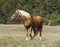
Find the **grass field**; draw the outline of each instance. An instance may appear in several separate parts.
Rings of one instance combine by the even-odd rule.
[[[39,37],[38,35],[32,40],[30,40],[26,41],[25,38],[24,26],[22,25],[2,25],[1,23],[0,28],[0,47],[60,47],[60,26],[48,26],[44,25],[43,27],[42,40],[40,42]]]

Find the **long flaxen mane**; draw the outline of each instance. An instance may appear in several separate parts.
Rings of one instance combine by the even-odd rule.
[[[21,10],[16,10],[20,12],[18,13],[22,13],[20,14],[28,18],[29,16],[30,18],[30,14],[28,12]]]

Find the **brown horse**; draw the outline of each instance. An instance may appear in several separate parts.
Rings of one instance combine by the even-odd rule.
[[[17,9],[11,17],[13,19],[18,18],[16,17],[20,17],[23,21],[25,27],[26,33],[26,38],[27,36],[26,40],[28,40],[29,36],[32,40],[37,34],[39,30],[40,33],[40,41],[41,39],[42,30],[43,24],[43,18],[39,16],[32,16],[28,13],[22,10]],[[32,30],[34,31],[34,36],[30,35],[32,34]],[[31,31],[28,32],[29,27],[31,30]]]

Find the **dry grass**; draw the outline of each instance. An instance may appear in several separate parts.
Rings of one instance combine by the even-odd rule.
[[[0,47],[60,47],[60,26],[45,26],[44,24],[43,28],[42,39],[40,42],[39,37],[40,36],[36,36],[33,40],[25,41],[25,39],[24,26],[22,25],[0,25]]]

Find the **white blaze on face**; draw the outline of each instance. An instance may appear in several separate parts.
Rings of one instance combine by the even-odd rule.
[[[22,15],[28,18],[31,17],[30,14],[22,10],[18,10]]]

